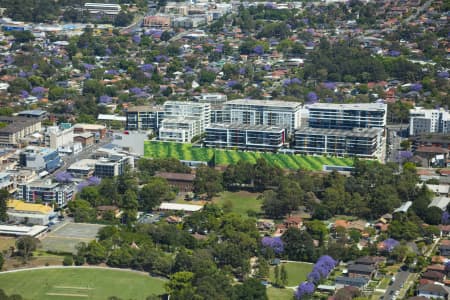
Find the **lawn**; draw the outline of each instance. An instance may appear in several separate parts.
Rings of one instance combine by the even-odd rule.
[[[299,169],[321,171],[324,165],[343,166],[350,166],[354,163],[352,158],[298,155],[277,153],[228,150],[195,147],[190,144],[184,144],[169,142],[145,141],[144,146],[144,156],[154,158],[175,158],[180,160],[203,161],[216,165],[224,165],[235,164],[240,160],[244,160],[251,163],[255,163],[258,158],[264,158],[269,164],[278,166],[284,169],[288,169],[295,170]]]
[[[268,287],[267,289],[267,293],[269,300],[293,300],[294,290],[290,289],[285,289],[287,288],[281,289],[272,287]]]
[[[55,269],[23,271],[12,273],[0,273],[1,288],[8,294],[16,293],[21,295],[25,298],[30,300],[53,299],[58,300],[81,299],[104,300],[111,296],[116,296],[123,299],[143,299],[152,294],[160,295],[164,293],[164,281],[159,279],[137,273],[114,270],[64,268],[66,269]]]
[[[5,250],[9,250],[11,246],[12,247],[15,247],[15,238],[9,237],[0,237],[0,252],[4,251]]]
[[[301,283],[306,280],[307,276],[311,271],[313,267],[313,264],[300,262],[290,262],[286,263],[283,263],[288,275],[288,284],[287,286],[291,287],[299,285]],[[270,273],[270,278],[273,283],[274,280],[274,268],[271,268]]]
[[[213,199],[213,202],[221,206],[227,201],[231,201],[232,205],[232,211],[243,216],[247,216],[247,211],[251,210],[257,212],[261,212],[261,207],[262,203],[261,200],[258,200],[259,193],[252,193],[244,191],[238,192],[223,192],[220,196]]]

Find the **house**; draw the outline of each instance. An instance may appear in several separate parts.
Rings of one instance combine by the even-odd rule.
[[[450,234],[450,225],[439,225],[439,228],[441,232],[441,236],[449,236]]]
[[[351,286],[356,287],[362,289],[366,287],[369,282],[369,279],[365,277],[347,277],[339,276],[341,277],[336,277],[335,281],[335,285],[337,289],[340,288],[347,286]]]
[[[433,284],[427,284],[419,286],[418,291],[418,296],[427,297],[425,298],[432,299],[438,299],[447,300],[450,292],[448,287],[439,284],[435,284],[431,283]]]
[[[363,278],[371,279],[376,273],[376,269],[373,265],[357,264],[356,263],[348,266],[348,277],[354,278],[357,277],[365,277]]]
[[[176,188],[180,192],[192,192],[193,190],[193,183],[195,179],[195,174],[176,173],[168,172],[156,172],[155,176],[160,177],[166,179],[168,183],[172,188]]]
[[[426,270],[428,271],[432,271],[442,273],[440,274],[446,275],[446,269],[444,265],[442,264],[431,264],[433,265],[429,265]]]
[[[435,271],[427,270],[422,275],[422,279],[425,279],[433,281],[441,282],[445,279],[445,275],[443,273]]]
[[[101,206],[97,206],[96,208],[98,217],[102,217],[105,213],[110,212],[112,212],[113,213],[115,218],[116,218],[120,217],[121,213],[120,209],[117,206],[113,205],[105,205]]]
[[[439,252],[441,256],[450,257],[450,245],[449,240],[443,240],[439,246]]]
[[[292,217],[288,217],[284,222],[284,227],[285,225],[286,229],[288,228],[295,228],[299,229],[302,227],[303,223],[302,218],[298,216],[290,216]]]
[[[365,256],[359,258],[354,262],[357,264],[368,265],[377,267],[380,263],[382,263],[386,261],[386,259],[385,257],[377,256]]]

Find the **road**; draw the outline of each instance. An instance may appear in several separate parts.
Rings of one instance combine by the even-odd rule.
[[[400,143],[402,142],[402,138],[399,135],[397,130],[393,129],[388,129],[388,133],[387,142],[388,146],[387,151],[387,161],[390,162],[398,162],[399,157]]]
[[[404,284],[408,278],[412,273],[408,271],[399,271],[395,276],[395,281],[390,285],[388,287],[383,297],[383,300],[389,300],[394,299],[394,294],[396,291],[400,291],[403,287]]]

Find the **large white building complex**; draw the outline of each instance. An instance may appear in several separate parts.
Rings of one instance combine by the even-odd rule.
[[[185,102],[179,101],[168,101],[164,103],[164,118],[161,123],[161,127],[159,129],[159,139],[161,140],[177,142],[190,142],[195,137],[201,135],[210,124],[211,107],[210,103]]]
[[[294,130],[301,126],[301,111],[302,107],[301,103],[293,102],[270,100],[259,100],[239,99],[225,102],[224,107],[224,113],[229,122],[234,124],[255,125],[261,125],[274,126],[284,128],[287,130],[288,134],[292,134]]]
[[[410,120],[409,135],[417,135],[425,133],[450,133],[450,112],[443,109],[424,109],[420,107],[415,108],[410,110]]]

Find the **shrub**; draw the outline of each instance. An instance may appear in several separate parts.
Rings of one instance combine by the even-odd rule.
[[[63,260],[63,265],[66,266],[72,266],[74,262],[73,257],[68,255],[69,256],[65,256]]]

